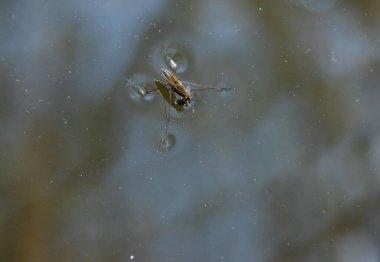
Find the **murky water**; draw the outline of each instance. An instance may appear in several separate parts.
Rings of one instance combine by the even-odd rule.
[[[380,3],[376,1],[295,0],[291,1],[139,1],[48,2],[38,1],[0,1],[0,255],[4,261],[320,261],[380,261],[379,217],[380,183],[380,127],[379,120]],[[155,79],[165,84],[160,68],[174,70],[179,80],[224,89],[197,92],[189,110],[180,110],[172,105],[166,138],[164,100],[159,94],[142,95],[156,87]]]

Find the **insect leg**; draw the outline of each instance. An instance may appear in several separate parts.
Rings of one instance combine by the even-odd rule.
[[[164,109],[165,119],[165,139],[167,139],[168,135],[168,116],[166,108],[166,103],[164,98],[163,100]],[[169,106],[170,108],[170,105]]]
[[[149,94],[155,91],[158,91],[158,88],[155,88],[146,92],[145,92],[144,96],[145,95]]]
[[[168,127],[170,123],[170,117],[171,117],[170,113],[171,103],[172,103],[171,98],[172,100],[171,92],[169,92],[169,101],[168,116]],[[168,131],[166,129],[166,137],[168,135]]]

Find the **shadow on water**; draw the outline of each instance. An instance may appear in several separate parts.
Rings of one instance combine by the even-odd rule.
[[[174,109],[179,112],[181,112],[185,111],[185,107],[176,103],[175,96],[175,94],[163,84],[157,80],[155,80],[155,85],[157,88],[159,93],[166,102]]]

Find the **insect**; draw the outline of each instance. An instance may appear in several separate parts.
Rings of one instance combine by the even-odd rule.
[[[160,81],[156,80],[155,81],[156,88],[146,92],[145,95],[159,92],[164,99],[165,119],[166,119],[165,128],[165,140],[168,136],[168,128],[170,121],[170,107],[174,108],[178,111],[183,112],[194,101],[198,102],[202,102],[192,96],[192,93],[200,91],[211,90],[222,91],[231,88],[219,88],[201,85],[183,81],[181,81],[172,73],[169,70],[161,68],[162,74],[166,80],[168,84],[163,85]],[[184,84],[200,87],[203,88],[190,88],[189,86],[185,87]],[[166,106],[165,101],[169,104],[168,111]]]
[[[167,81],[167,84],[175,94],[179,95],[176,99],[176,103],[179,105],[183,105],[186,107],[189,105],[192,99],[190,93],[191,92],[190,88],[185,88],[182,83],[178,80],[176,76],[167,70],[165,69],[161,69],[164,77]]]

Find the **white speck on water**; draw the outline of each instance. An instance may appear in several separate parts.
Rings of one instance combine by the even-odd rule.
[[[325,214],[328,212],[326,210],[322,210],[322,213]]]
[[[25,94],[29,94],[29,90],[27,89],[24,90]]]
[[[260,7],[257,9],[260,11],[262,11],[262,8]]]
[[[130,255],[129,259],[132,260],[136,257],[134,255]]]
[[[28,114],[31,114],[31,111],[30,110],[26,110],[27,115]]]
[[[66,118],[65,118],[62,119],[65,126],[66,124],[67,126],[68,122]]]
[[[69,69],[68,74],[72,74],[72,71],[70,70]]]
[[[119,185],[118,190],[122,190],[122,186],[120,186]]]
[[[358,97],[355,101],[355,102],[359,102],[360,100]]]

